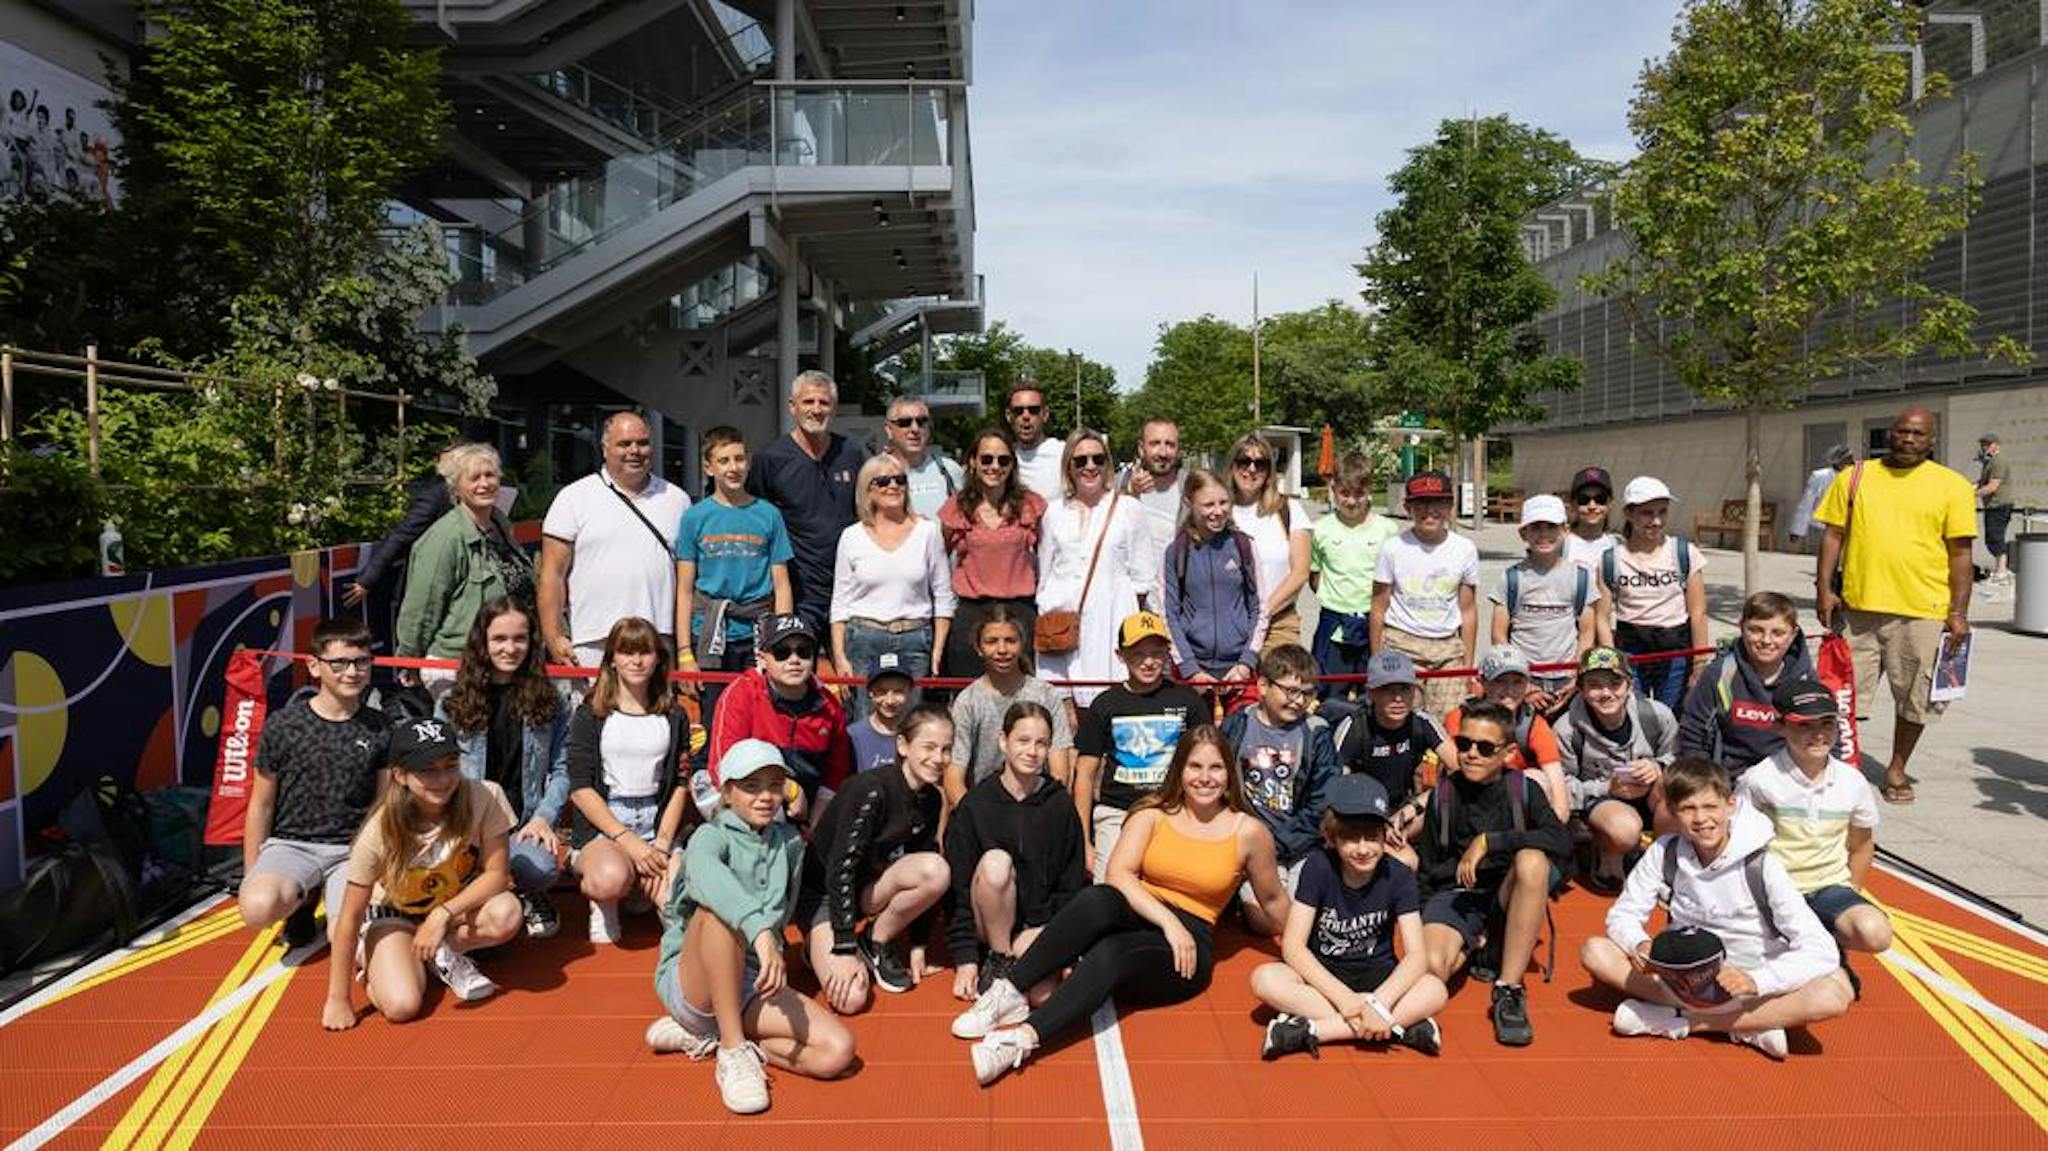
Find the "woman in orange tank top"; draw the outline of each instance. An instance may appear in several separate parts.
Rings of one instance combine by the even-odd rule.
[[[1212,966],[1211,927],[1246,878],[1270,922],[1286,922],[1290,900],[1280,881],[1273,842],[1262,821],[1249,814],[1234,752],[1215,727],[1203,724],[1184,733],[1158,791],[1132,808],[1108,865],[1108,881],[1079,893],[1055,915],[1004,978],[998,979],[951,1026],[956,1037],[976,1040],[970,1056],[983,1086],[1022,1064],[1046,1037],[1080,1025],[1114,994],[1129,1004],[1166,1005],[1188,1000],[1208,987]],[[1070,964],[1073,973],[1035,1007],[1019,988],[1032,988]]]

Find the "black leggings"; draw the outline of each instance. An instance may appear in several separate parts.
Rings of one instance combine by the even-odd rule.
[[[1196,940],[1196,965],[1193,979],[1183,979],[1174,969],[1172,949],[1161,929],[1135,912],[1117,888],[1104,884],[1087,887],[1061,909],[1014,965],[1007,978],[1024,992],[1071,964],[1072,975],[1026,1020],[1042,1041],[1084,1021],[1115,993],[1128,1003],[1155,1006],[1184,1002],[1201,993],[1210,982],[1214,960],[1210,924],[1168,904]]]

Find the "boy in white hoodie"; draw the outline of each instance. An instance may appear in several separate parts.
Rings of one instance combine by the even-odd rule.
[[[1847,978],[1840,970],[1838,949],[1779,861],[1769,851],[1772,823],[1751,807],[1736,807],[1726,771],[1704,758],[1683,757],[1663,773],[1666,803],[1679,825],[1679,834],[1659,837],[1633,869],[1606,919],[1606,936],[1590,938],[1581,950],[1581,963],[1596,980],[1629,995],[1613,1014],[1615,1033],[1684,1039],[1691,1031],[1726,1031],[1732,1039],[1780,1060],[1787,1056],[1786,1030],[1842,1015],[1854,998]],[[1686,1005],[1647,967],[1652,943],[1643,926],[1661,893],[1668,901],[1671,927],[1700,927],[1717,935],[1727,950],[1716,981],[1731,999],[1711,1009]]]

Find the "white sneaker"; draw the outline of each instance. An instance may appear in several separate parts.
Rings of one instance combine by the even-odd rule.
[[[1786,1034],[1781,1028],[1753,1032],[1729,1032],[1730,1037],[1734,1042],[1754,1048],[1775,1060],[1784,1061],[1788,1056],[1788,1046]]]
[[[645,1033],[645,1041],[651,1050],[659,1054],[681,1053],[693,1060],[700,1060],[708,1057],[718,1049],[718,1037],[694,1034],[671,1016],[664,1015],[650,1024]]]
[[[1627,999],[1618,1006],[1613,1015],[1612,1027],[1615,1034],[1627,1037],[1640,1036],[1656,1036],[1674,1040],[1685,1039],[1689,1034],[1689,1023],[1677,1009],[1650,1001]]]
[[[467,955],[453,950],[444,942],[436,949],[431,962],[431,969],[449,988],[456,997],[466,1002],[475,1002],[490,998],[499,990],[495,983],[483,975]]]
[[[744,1043],[736,1048],[717,1048],[715,1075],[724,1105],[734,1114],[755,1114],[766,1110],[770,1103],[763,1056],[753,1043]]]
[[[1021,1066],[1035,1046],[1026,1039],[1022,1029],[1014,1027],[993,1032],[973,1045],[969,1052],[979,1085],[987,1086],[1004,1074]]]
[[[1023,1022],[1031,1010],[1026,998],[1008,979],[996,979],[967,1010],[955,1018],[951,1026],[952,1035],[962,1039],[981,1039],[999,1028],[1012,1027]]]
[[[594,901],[590,901],[589,938],[592,943],[610,945],[617,944],[621,938],[620,911],[618,901]]]

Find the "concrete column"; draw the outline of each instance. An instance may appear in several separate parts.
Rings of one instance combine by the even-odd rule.
[[[776,399],[781,431],[786,435],[794,430],[794,422],[786,401],[789,385],[799,371],[800,333],[799,278],[802,274],[801,266],[793,257],[784,269],[778,283],[778,325],[777,329],[778,371],[776,382]]]
[[[833,308],[829,295],[823,293],[821,284],[818,299],[821,305],[818,311],[817,326],[817,353],[816,358],[818,369],[836,378],[836,327],[833,315]]]
[[[777,0],[774,23],[775,45],[775,75],[778,80],[788,81],[796,79],[797,39],[797,0]]]

